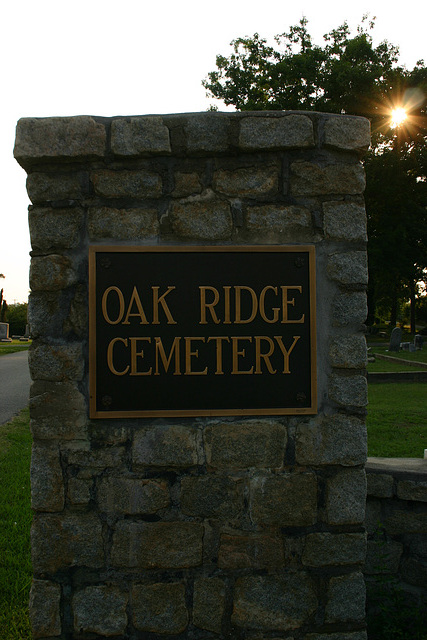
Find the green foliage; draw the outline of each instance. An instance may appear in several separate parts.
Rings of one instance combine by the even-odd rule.
[[[3,640],[31,640],[28,612],[28,602],[32,571],[30,556],[30,525],[31,521],[30,496],[30,472],[31,440],[28,409],[24,409],[21,414],[10,422],[0,426],[0,588],[0,635]]]
[[[12,304],[8,306],[9,335],[18,335],[22,336],[25,334],[25,330],[27,322],[27,317],[28,303],[18,303],[16,304]]]

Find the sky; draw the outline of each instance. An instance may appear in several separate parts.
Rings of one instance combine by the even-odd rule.
[[[356,3],[344,3],[339,0],[301,0],[297,2],[246,0],[157,0],[122,0],[114,2],[110,0],[13,0],[3,4],[0,28],[0,49],[2,93],[0,127],[1,200],[0,227],[0,273],[6,277],[0,281],[7,304],[27,301],[29,290],[28,279],[30,242],[27,215],[29,202],[25,187],[26,173],[12,157],[16,123],[20,117],[40,117],[86,115],[104,116],[158,114],[205,111],[214,101],[206,96],[200,81],[215,68],[215,55],[220,54],[227,56],[231,53],[231,39],[256,33],[270,40],[305,16],[309,21],[308,29],[317,45],[323,44],[322,35],[346,21],[354,31],[365,13],[376,18],[374,45],[386,40],[400,48],[400,63],[412,68],[420,58],[427,60],[425,32],[427,6],[424,0],[399,4],[384,0],[361,0]]]

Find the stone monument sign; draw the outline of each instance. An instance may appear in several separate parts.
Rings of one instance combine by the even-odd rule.
[[[367,386],[365,330],[367,277],[364,172],[359,157],[369,144],[369,123],[362,118],[306,112],[246,112],[117,117],[23,118],[17,125],[15,157],[28,173],[29,217],[32,246],[29,317],[33,342],[30,350],[32,454],[32,554],[34,575],[29,606],[35,639],[92,640],[111,637],[132,640],[174,637],[197,640],[226,639],[365,640],[364,532]]]

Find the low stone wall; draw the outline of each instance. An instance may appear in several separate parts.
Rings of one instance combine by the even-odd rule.
[[[369,145],[369,122],[361,118],[312,113],[224,113],[102,118],[91,117],[24,119],[18,123],[15,156],[28,173],[27,187],[32,203],[29,214],[32,247],[30,317],[33,342],[29,358],[33,381],[30,406],[34,442],[32,464],[32,552],[34,575],[30,606],[34,637],[84,640],[111,637],[133,640],[170,636],[200,640],[219,638],[282,638],[300,640],[365,640],[365,586],[363,577],[366,543],[364,528],[366,485],[366,345],[362,326],[367,314],[366,219],[363,200],[365,180],[359,154]],[[316,250],[317,314],[317,415],[239,417],[88,419],[88,245],[269,244],[314,245]]]
[[[403,601],[407,600],[413,606],[418,605],[423,608],[427,605],[427,460],[419,459],[393,459],[369,458],[367,465],[367,494],[366,526],[368,534],[368,547],[365,574],[368,587],[372,593],[369,604],[373,608],[379,604],[374,600],[380,585],[388,584],[401,593]]]

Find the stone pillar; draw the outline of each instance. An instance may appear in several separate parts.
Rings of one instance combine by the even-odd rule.
[[[363,196],[365,179],[359,156],[369,145],[369,122],[362,118],[305,112],[242,112],[104,118],[85,116],[19,120],[14,157],[28,173],[27,189],[32,203],[29,213],[32,246],[30,320],[33,342],[31,352],[32,505],[35,513],[32,530],[33,583],[30,604],[34,638],[137,638],[175,636],[186,638],[293,638],[300,640],[365,640],[365,587],[362,572],[366,541],[364,532],[367,387],[364,329],[367,284],[366,223]],[[88,249],[90,244],[142,245],[314,245],[316,249],[317,316],[317,413],[313,415],[88,419]]]

